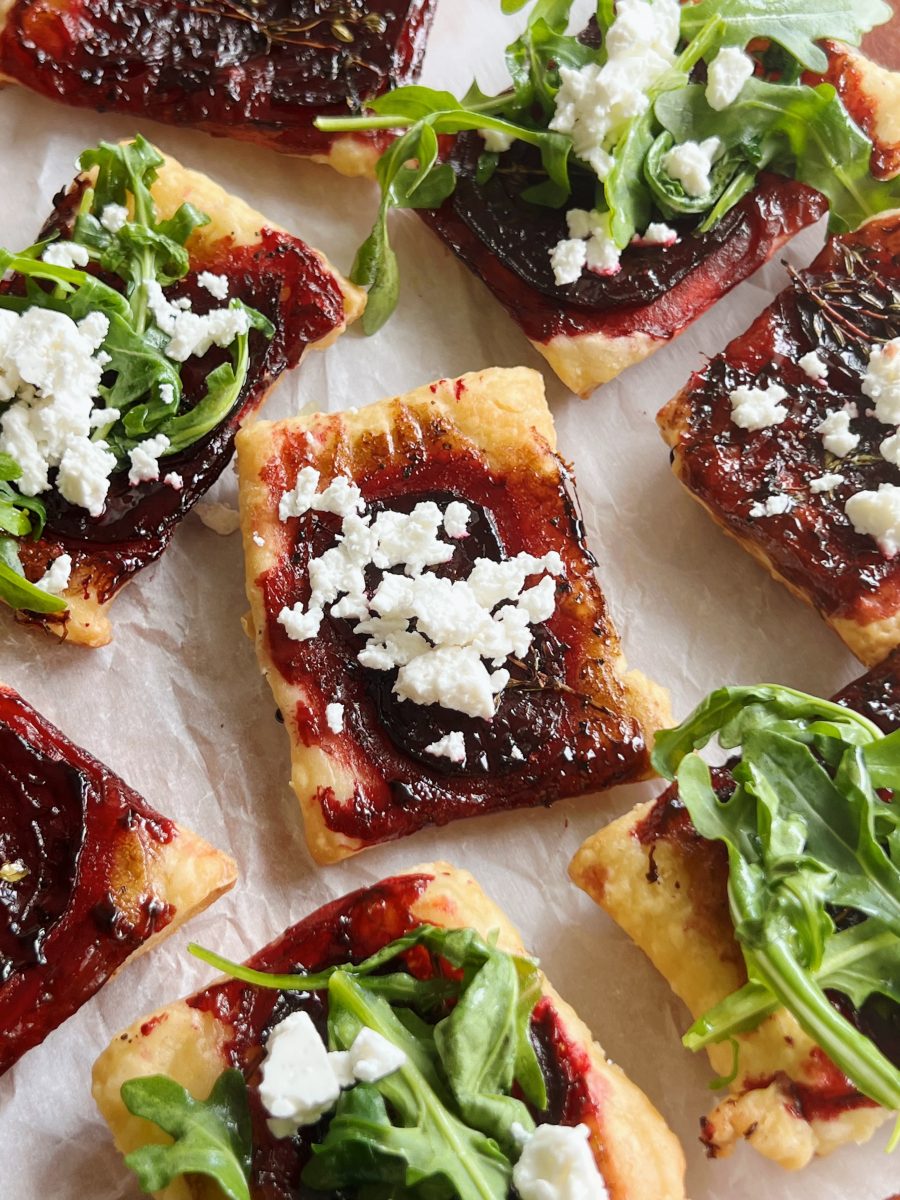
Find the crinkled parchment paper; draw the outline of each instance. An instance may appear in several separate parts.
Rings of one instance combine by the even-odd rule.
[[[89,1090],[91,1063],[112,1035],[141,1014],[200,986],[211,973],[184,953],[188,937],[240,958],[324,901],[416,863],[440,856],[471,870],[511,915],[561,991],[578,1008],[608,1052],[652,1098],[684,1142],[692,1200],[883,1200],[898,1187],[900,1159],[885,1156],[886,1134],[789,1177],[742,1146],[729,1161],[708,1163],[697,1140],[699,1118],[711,1101],[707,1062],[679,1047],[688,1014],[629,940],[566,879],[567,862],[586,835],[656,790],[650,784],[459,824],[376,849],[336,867],[319,869],[308,858],[289,781],[288,742],[239,621],[246,608],[239,536],[218,537],[193,515],[181,526],[167,555],[121,596],[114,609],[115,641],[93,653],[24,630],[0,613],[0,674],[72,738],[109,764],[159,808],[236,856],[241,874],[236,890],[164,945],[132,965],[0,1081],[0,1194],[22,1200],[117,1200],[139,1195],[94,1109]],[[394,222],[403,283],[400,310],[373,340],[352,332],[280,383],[266,413],[288,415],[306,404],[328,409],[365,404],[430,380],[488,366],[526,364],[544,371],[563,453],[574,460],[592,548],[631,663],[669,687],[679,716],[715,685],[776,681],[828,695],[861,670],[817,617],[776,585],[715,527],[674,480],[653,416],[701,362],[742,329],[787,279],[782,265],[771,263],[668,348],[583,402],[566,393],[491,296],[411,214]],[[27,245],[83,146],[141,132],[323,250],[345,270],[371,221],[376,198],[373,185],[252,147],[152,124],[70,110],[11,87],[0,96],[0,156],[4,178],[0,245]],[[501,50],[516,23],[500,16],[497,0],[441,0],[426,67],[426,82],[463,89],[476,71],[483,86],[503,83]],[[783,257],[803,265],[822,239],[820,229],[798,237]],[[233,503],[235,478],[228,470],[212,496]]]

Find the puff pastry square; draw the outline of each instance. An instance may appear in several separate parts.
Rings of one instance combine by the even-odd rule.
[[[581,847],[570,865],[570,876],[623,928],[662,974],[696,1019],[746,982],[744,960],[734,935],[727,894],[728,866],[724,845],[700,838],[679,798],[676,784],[598,832]],[[815,1155],[826,1155],[844,1144],[865,1142],[890,1115],[859,1092],[802,1030],[793,1016],[782,1008],[751,1031],[739,1034],[739,1074],[729,1086],[729,1092],[701,1122],[701,1137],[712,1157],[727,1157],[743,1138],[760,1153],[789,1169],[801,1168]],[[888,732],[900,728],[900,653],[849,685],[833,699],[865,714]],[[734,1067],[730,1043],[707,1048],[716,1074],[728,1078]],[[724,768],[714,774],[715,786],[729,787],[730,775]],[[872,1018],[865,1005],[856,1019]]]
[[[254,1130],[254,1151],[251,1193],[255,1200],[289,1200],[302,1160],[303,1139],[277,1142],[268,1132],[258,1097],[259,1065],[268,1028],[287,1013],[286,1002],[320,1005],[316,994],[283,994],[231,981],[219,983],[142,1019],[114,1039],[94,1066],[93,1094],[120,1150],[126,1153],[154,1139],[155,1129],[127,1112],[120,1097],[121,1085],[131,1078],[159,1073],[172,1076],[193,1095],[205,1098],[219,1074],[229,1066],[243,1070],[249,1084]],[[545,1072],[553,1110],[548,1119],[563,1124],[585,1123],[611,1200],[683,1200],[684,1161],[680,1145],[643,1093],[605,1055],[582,1022],[544,978],[541,997],[532,1018],[532,1037],[545,1049]],[[440,863],[419,866],[334,902],[300,922],[249,960],[257,968],[277,971],[295,968],[298,963],[312,970],[366,956],[424,922],[444,928],[473,928],[483,936],[496,932],[501,949],[522,954],[522,944],[515,929],[468,873]],[[222,1193],[184,1177],[159,1194],[159,1200],[214,1200]]]
[[[658,415],[659,426],[672,451],[673,471],[716,521],[793,592],[813,606],[866,665],[880,661],[900,640],[900,559],[884,551],[874,537],[858,532],[845,507],[856,493],[900,484],[900,469],[880,449],[895,429],[876,417],[872,399],[863,390],[871,349],[900,335],[900,321],[894,307],[900,291],[900,211],[876,216],[856,232],[831,239],[809,269],[799,274],[752,326],[706,366]],[[732,392],[742,386],[767,390],[773,383],[783,388],[786,418],[765,428],[741,428],[732,420]],[[828,371],[823,379],[810,378],[799,361],[812,350]],[[844,421],[850,436],[845,446],[827,435],[833,421]]]
[[[331,135],[314,128],[317,116],[344,116],[392,87],[414,82],[418,76],[436,0],[340,0],[336,3],[272,0],[153,1],[145,4],[92,0],[88,5],[69,0],[48,5],[39,0],[0,0],[0,84],[14,82],[69,105],[138,116],[259,144],[328,163],[347,175],[370,174],[391,133]]]
[[[85,510],[54,497],[44,535],[39,541],[22,540],[18,548],[28,579],[38,580],[54,558],[67,552],[74,565],[65,596],[69,609],[59,617],[19,616],[75,643],[96,647],[110,642],[109,607],[121,588],[163,553],[180,521],[213,484],[232,457],[235,432],[258,408],[283,371],[297,365],[309,346],[320,350],[331,344],[362,311],[365,297],[333,269],[322,254],[271,222],[206,177],[167,157],[151,190],[160,217],[169,217],[185,201],[211,216],[211,221],[194,232],[188,242],[190,273],[165,293],[172,300],[188,295],[199,313],[218,303],[196,281],[203,271],[227,277],[230,294],[262,312],[276,327],[272,338],[250,331],[250,365],[243,391],[230,415],[211,432],[180,453],[165,458],[165,471],[180,475],[184,485],[176,491],[161,479],[132,487],[124,470],[113,476],[106,508],[100,519],[90,518]],[[55,207],[42,232],[68,235],[90,176],[82,174],[56,200]],[[194,390],[201,396],[205,375],[197,373],[192,384],[186,376],[186,397]]]
[[[234,885],[235,864],[196,835],[160,815],[109,769],[74,745],[11,689],[0,686],[0,1074],[75,1012],[127,961],[155,944]]]
[[[539,208],[520,199],[519,193],[531,182],[540,160],[521,142],[501,156],[502,168],[484,186],[475,179],[484,144],[477,132],[457,138],[451,156],[459,178],[456,190],[438,210],[420,212],[420,216],[493,293],[568,388],[584,397],[671,341],[728,292],[764,264],[789,239],[823,215],[828,205],[820,194],[783,177],[762,173],[756,188],[707,234],[694,234],[689,225],[679,229],[680,241],[670,248],[631,246],[624,252],[620,273],[605,277],[584,273],[576,284],[557,286],[550,265],[549,250],[568,235],[564,211]],[[900,168],[900,120],[896,117],[900,78],[843,45],[831,43],[827,78],[875,143],[872,172],[884,178]],[[593,193],[589,188],[574,197],[573,208],[593,208]]]
[[[555,436],[540,375],[523,368],[487,371],[437,383],[357,411],[258,423],[238,436],[240,500],[252,628],[259,658],[291,738],[294,789],[301,804],[311,853],[320,862],[332,862],[378,842],[400,837],[423,827],[493,810],[535,805],[643,776],[648,770],[647,737],[664,720],[665,700],[659,690],[636,673],[625,674],[620,646],[594,573],[596,563],[585,546],[569,469],[555,452]],[[538,557],[557,550],[566,566],[553,615],[544,627],[537,659],[505,688],[491,722],[432,705],[396,702],[391,687],[397,675],[361,667],[355,656],[364,641],[353,633],[355,622],[327,616],[316,638],[293,641],[277,619],[283,608],[309,600],[308,561],[334,542],[333,526],[316,513],[280,521],[279,502],[307,466],[319,472],[321,489],[341,474],[350,477],[368,504],[409,510],[415,501],[464,502],[474,514],[472,531],[454,554],[500,559],[526,551]],[[463,765],[430,757],[426,746],[457,729],[465,735],[467,758]],[[343,704],[342,730],[329,727],[328,705]]]

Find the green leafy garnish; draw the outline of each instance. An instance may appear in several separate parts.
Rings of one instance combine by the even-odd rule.
[[[692,219],[701,232],[710,229],[753,188],[763,168],[789,176],[821,191],[830,202],[832,231],[847,231],[871,215],[900,204],[900,183],[876,182],[869,169],[872,146],[830,86],[808,87],[799,82],[804,70],[825,71],[828,58],[817,43],[830,38],[857,45],[865,33],[892,16],[884,0],[704,0],[681,8],[679,41],[674,61],[646,90],[647,107],[615,130],[614,144],[601,147],[610,160],[599,179],[593,167],[576,156],[571,136],[551,129],[563,68],[575,70],[607,63],[606,38],[617,17],[614,0],[599,0],[595,16],[601,44],[567,33],[572,0],[532,0],[525,30],[505,51],[512,87],[497,96],[486,95],[475,84],[460,101],[448,92],[417,86],[399,88],[370,102],[371,115],[320,119],[317,126],[329,131],[395,129],[399,134],[376,168],[382,196],[375,227],[357,255],[351,277],[371,291],[363,326],[371,334],[384,323],[397,303],[400,271],[388,235],[387,214],[392,207],[436,208],[455,190],[454,166],[440,157],[438,135],[478,130],[502,134],[537,148],[541,158],[536,180],[520,193],[525,202],[560,208],[571,200],[573,171],[595,180],[595,207],[614,247],[620,252],[655,219]],[[744,48],[753,44],[757,74],[726,109],[715,112],[705,101],[705,88],[690,81],[697,64],[709,66],[723,47]],[[674,145],[715,137],[722,143],[711,173],[709,192],[692,197],[665,171],[665,153]],[[485,150],[475,176],[483,185],[499,166],[499,153]],[[511,14],[529,6],[529,0],[500,0],[503,11]]]
[[[37,587],[25,578],[17,547],[17,540],[30,535],[36,539],[40,537],[46,521],[46,509],[40,500],[20,494],[13,485],[22,475],[21,467],[8,455],[0,452],[0,599],[15,609],[48,615],[65,611],[67,606],[64,600]]]
[[[129,1112],[155,1124],[174,1140],[170,1145],[146,1144],[126,1156],[125,1162],[136,1174],[144,1192],[158,1192],[182,1174],[200,1174],[213,1178],[228,1200],[250,1200],[249,1184],[252,1148],[252,1132],[245,1079],[239,1070],[227,1070],[217,1080],[207,1100],[201,1101],[194,1098],[178,1083],[163,1074],[127,1080],[121,1087],[122,1099]]]
[[[679,795],[700,835],[725,844],[729,860],[728,898],[736,936],[746,963],[748,983],[698,1019],[683,1040],[691,1050],[731,1039],[783,1005],[861,1093],[889,1109],[900,1109],[900,1070],[828,1000],[825,989],[841,992],[857,1007],[876,995],[900,1004],[900,809],[878,797],[878,789],[900,786],[900,734],[885,736],[866,718],[838,705],[776,685],[716,690],[680,727],[658,734],[652,762],[664,777],[678,782]],[[731,769],[735,789],[724,801],[717,798],[709,768],[696,752],[715,737],[724,749],[740,749],[740,758]]]

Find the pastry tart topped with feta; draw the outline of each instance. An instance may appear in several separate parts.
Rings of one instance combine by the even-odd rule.
[[[144,1018],[113,1040],[94,1066],[94,1098],[142,1185],[163,1200],[288,1200],[300,1193],[349,1197],[382,1194],[397,1200],[423,1194],[471,1200],[535,1200],[550,1196],[565,1200],[684,1200],[684,1160],[679,1144],[648,1100],[603,1053],[589,1032],[525,953],[515,929],[468,874],[439,863],[420,866],[332,902],[291,928],[241,967],[200,952],[232,976]]]
[[[1,252],[6,276],[0,284],[0,597],[27,619],[71,641],[99,647],[111,639],[108,607],[122,587],[164,551],[178,523],[218,477],[231,457],[236,429],[255,411],[282,372],[298,363],[308,346],[328,346],[361,311],[363,295],[339,276],[320,253],[274,225],[203,176],[185,169],[139,138],[131,143],[100,146],[81,155],[82,173],[59,197],[37,243],[16,256]]]
[[[313,122],[319,115],[346,115],[392,87],[415,81],[421,65],[436,0],[333,0],[325,5],[318,0],[156,0],[142,4],[94,0],[87,4],[68,0],[48,6],[39,0],[0,0],[0,83],[18,83],[46,97],[73,106],[125,114],[261,144],[280,151],[328,163],[347,175],[369,174],[391,136],[389,132],[337,135],[317,131]]]
[[[900,1108],[900,865],[894,793],[900,784],[900,760],[895,741],[900,724],[900,658],[896,656],[846,689],[830,703],[779,687],[720,689],[680,727],[659,734],[653,761],[674,782],[661,795],[600,830],[581,847],[570,867],[571,876],[629,935],[662,973],[696,1019],[683,1040],[689,1049],[705,1049],[727,1092],[702,1121],[702,1139],[711,1157],[728,1156],[742,1139],[784,1167],[795,1169],[846,1144],[864,1142]],[[691,749],[718,731],[720,745],[742,753],[712,773]]]
[[[161,816],[109,769],[73,744],[11,689],[0,686],[0,1075],[74,1013],[128,961],[160,941],[234,885],[235,864],[190,831]]]
[[[619,642],[595,576],[595,561],[586,547],[569,468],[555,452],[555,435],[540,376],[527,369],[496,369],[433,384],[359,410],[255,424],[238,435],[240,500],[252,628],[261,664],[291,737],[294,788],[301,803],[309,846],[316,860],[327,863],[426,826],[490,811],[535,805],[643,776],[648,770],[648,739],[667,711],[659,689],[624,668]]]

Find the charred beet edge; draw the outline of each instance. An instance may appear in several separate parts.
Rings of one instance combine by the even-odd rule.
[[[135,837],[148,852],[171,841],[175,827],[146,806],[141,798],[102,765],[69,742],[16,695],[0,689],[0,866],[21,862],[28,872],[19,882],[0,881],[0,1030],[0,1074],[82,1005],[141,943],[170,922],[173,911],[153,897],[147,880],[139,893],[141,862],[132,850]],[[117,904],[123,868],[128,870],[129,893],[127,913]],[[126,837],[130,843],[127,862],[116,861]]]
[[[50,8],[33,0],[19,0],[12,8],[0,38],[0,72],[46,96],[80,106],[150,117],[172,124],[197,126],[219,134],[264,143],[289,153],[327,154],[333,138],[313,128],[314,117],[328,112],[343,115],[393,86],[412,81],[418,73],[436,0],[407,0],[398,4],[380,0],[341,0],[323,13],[321,3],[272,0],[259,5],[235,0],[190,0],[186,3],[138,4],[108,0],[68,3]],[[375,143],[384,145],[390,139],[383,134]]]

